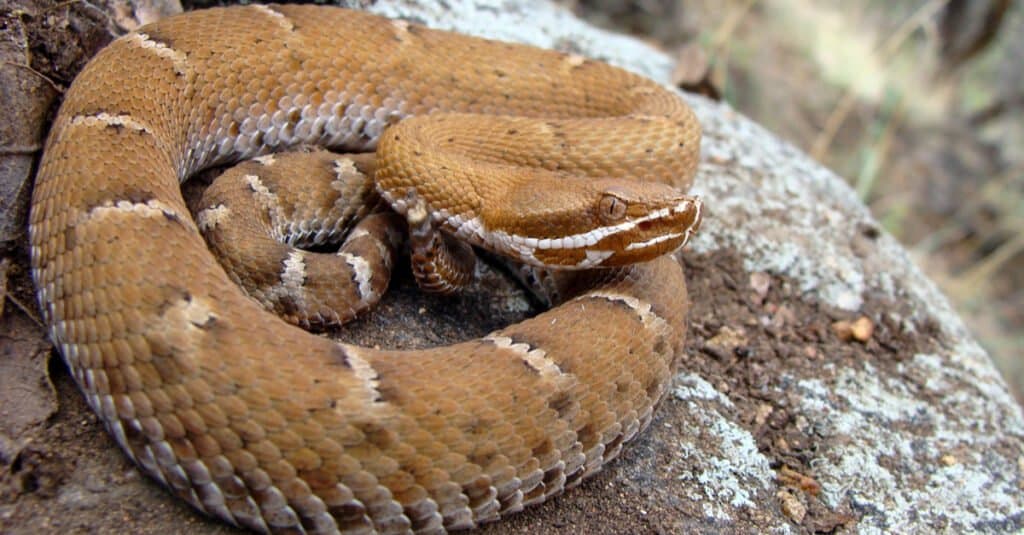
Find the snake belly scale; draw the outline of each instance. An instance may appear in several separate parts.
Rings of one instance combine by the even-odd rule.
[[[691,111],[672,93],[641,77],[580,57],[452,34],[336,8],[304,6],[251,6],[199,11],[158,22],[118,39],[98,54],[71,86],[51,130],[32,196],[30,239],[33,277],[48,330],[85,397],[118,443],[144,471],[201,511],[255,531],[309,533],[425,533],[472,527],[546,499],[597,471],[646,425],[666,390],[683,344],[687,305],[682,269],[671,256],[700,222],[700,202],[672,197],[670,206],[645,202],[665,184],[685,190],[696,170],[700,131]],[[415,351],[390,351],[353,346],[310,334],[271,315],[234,284],[208,249],[183,199],[179,184],[200,169],[295,147],[301,143],[359,152],[377,149],[378,189],[399,213],[530,264],[612,268],[576,272],[567,301],[527,321],[461,344]]]

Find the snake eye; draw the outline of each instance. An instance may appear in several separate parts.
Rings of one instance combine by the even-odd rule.
[[[612,195],[605,195],[600,199],[599,209],[600,217],[606,222],[611,223],[619,221],[625,217],[627,209],[627,203],[619,198]]]

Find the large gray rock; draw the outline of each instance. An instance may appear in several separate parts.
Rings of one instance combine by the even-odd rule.
[[[708,531],[1007,532],[1024,530],[1024,418],[992,364],[936,287],[921,274],[898,243],[882,230],[841,179],[726,106],[687,95],[704,126],[703,162],[694,190],[704,197],[709,213],[698,239],[683,257],[689,271],[694,310],[685,366],[650,429],[599,476],[553,501],[486,528],[491,532],[608,533]],[[77,529],[164,533],[230,531],[192,513],[153,484],[138,477],[84,407],[65,373],[54,377],[62,405],[56,416],[6,443],[21,446],[6,453],[0,508],[0,532]],[[562,9],[541,1],[378,1],[370,9],[434,26],[589,55],[667,83],[672,59],[640,42],[589,27]],[[523,299],[506,287],[495,308],[482,290],[458,302],[459,313],[433,320],[418,312],[449,309],[409,291],[407,283],[379,314],[361,322],[348,337],[379,344],[433,345],[465,335],[463,320],[488,330],[496,308],[515,314]],[[857,319],[874,330],[859,340],[843,336],[840,325]]]

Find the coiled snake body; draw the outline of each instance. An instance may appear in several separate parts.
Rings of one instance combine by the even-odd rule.
[[[252,6],[199,11],[153,24],[114,41],[87,66],[69,90],[51,132],[37,178],[30,219],[31,257],[38,298],[52,337],[92,407],[125,451],[148,473],[199,510],[260,532],[436,532],[473,526],[550,497],[598,470],[648,423],[681,353],[687,305],[681,267],[669,256],[700,222],[700,203],[661,183],[686,189],[696,166],[700,132],[692,113],[674,94],[638,76],[575,56],[456,35],[340,9],[303,6]],[[479,339],[447,347],[403,352],[356,347],[309,334],[272,316],[237,287],[211,255],[181,196],[179,182],[200,169],[301,145],[312,144],[354,151],[376,149],[377,189],[406,218],[532,265],[603,269],[577,272],[568,301],[538,316]]]

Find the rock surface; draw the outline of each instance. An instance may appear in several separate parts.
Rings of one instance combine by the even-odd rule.
[[[604,472],[559,498],[483,529],[490,533],[793,532],[833,531],[880,532],[1018,532],[1024,529],[1024,417],[997,372],[946,301],[838,177],[724,105],[687,96],[704,125],[703,162],[695,188],[709,209],[697,242],[684,254],[694,305],[691,334],[682,370],[650,429]],[[84,405],[62,365],[52,365],[51,372],[61,407],[30,422],[0,410],[0,532],[46,532],[221,533],[234,531],[198,516],[134,470]],[[669,57],[636,41],[591,28],[546,2],[454,1],[377,1],[372,11],[449,29],[579,53],[614,63],[665,83],[674,67]],[[421,296],[411,286],[405,273],[380,309],[337,335],[350,340],[399,347],[434,345],[478,335],[522,316],[529,306],[517,289],[496,273],[469,294],[448,302]],[[5,335],[0,365],[40,370],[37,353],[10,341],[41,335],[10,310],[0,320]],[[12,282],[17,296],[28,292],[24,256]]]

